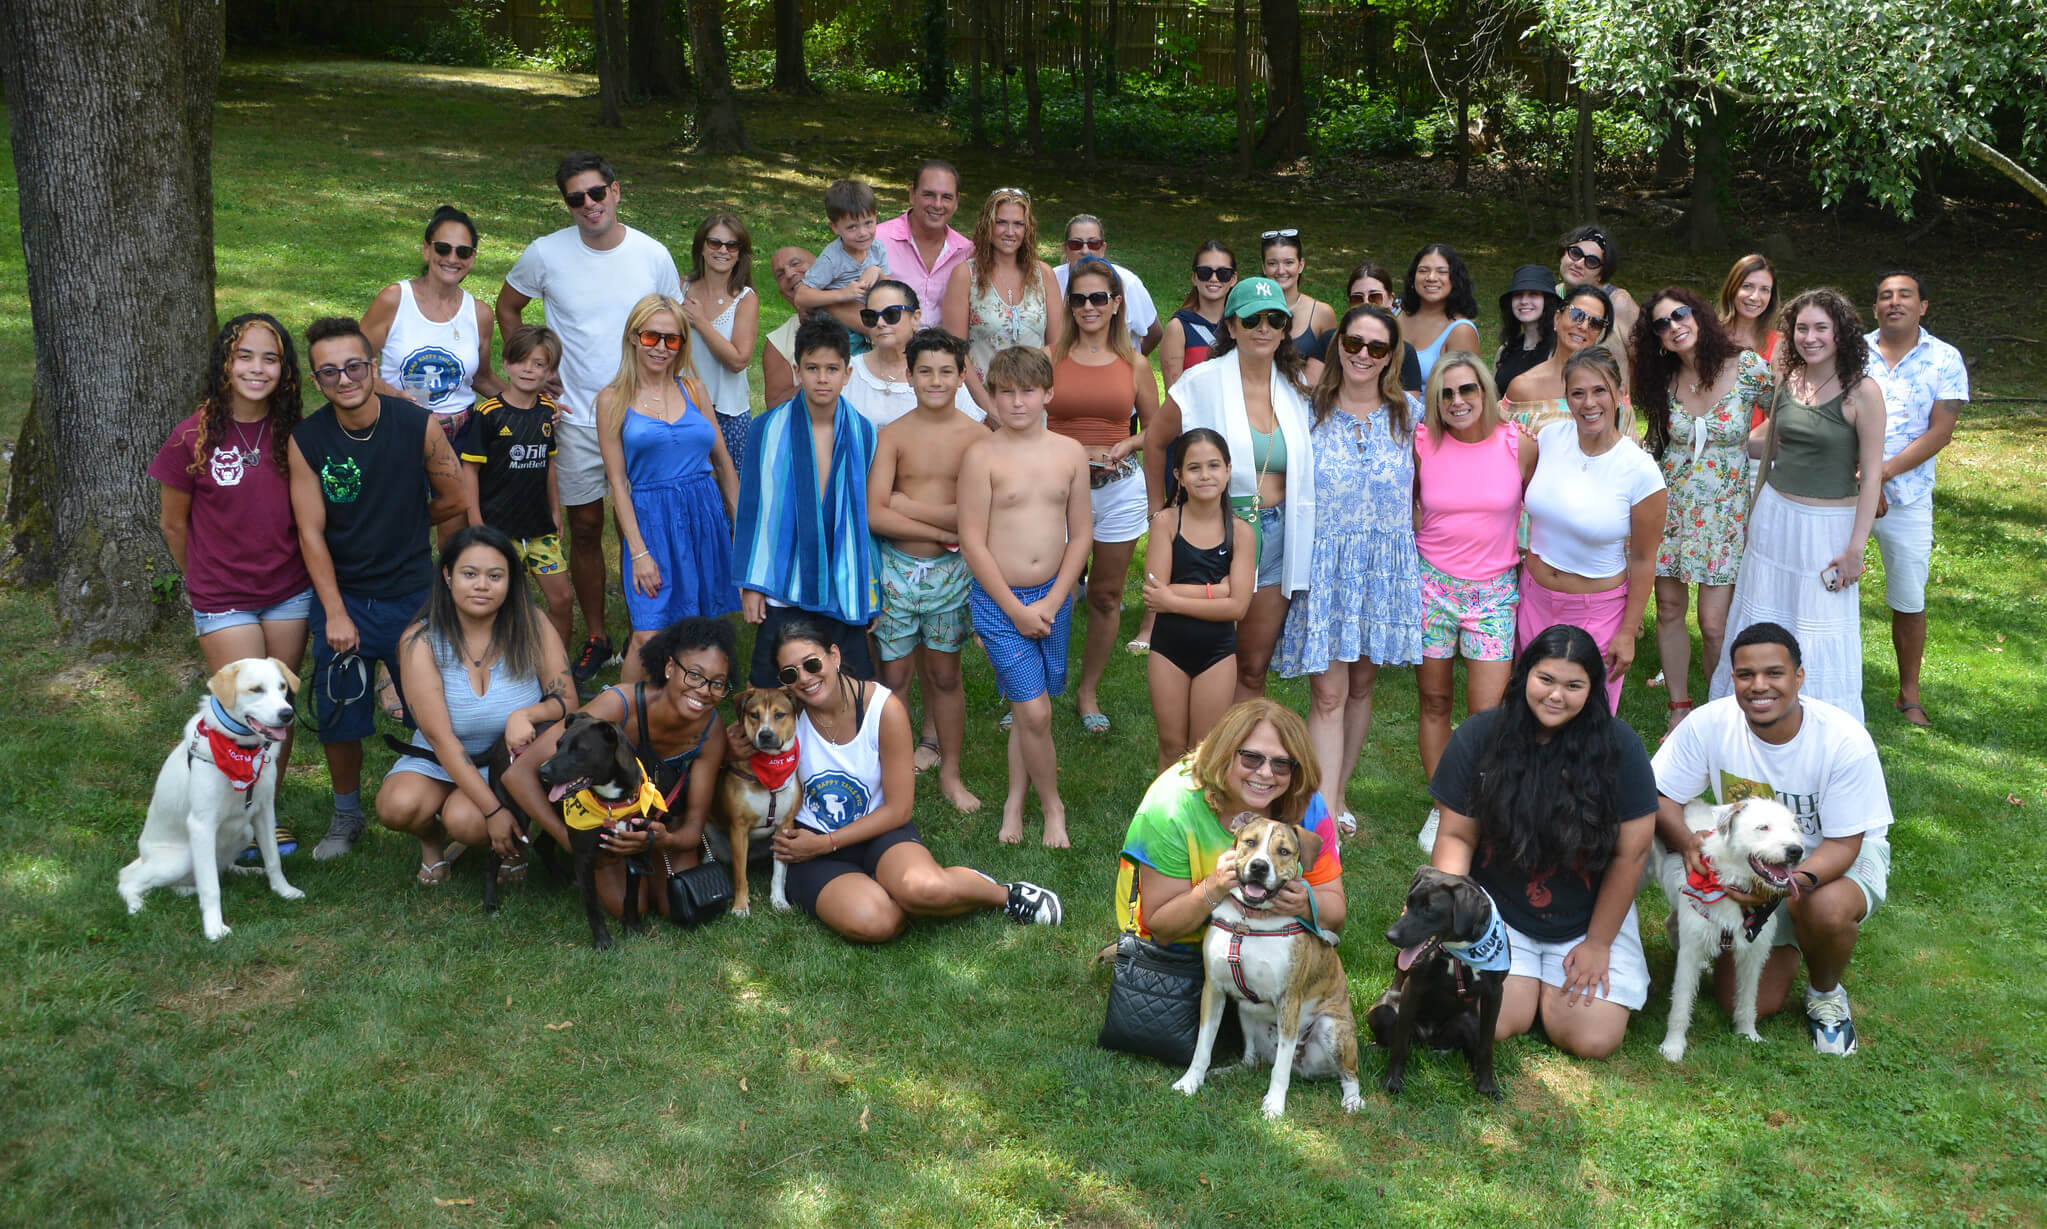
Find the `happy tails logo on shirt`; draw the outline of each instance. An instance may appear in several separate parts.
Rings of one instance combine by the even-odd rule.
[[[865,816],[871,806],[871,796],[863,783],[849,774],[833,769],[818,774],[803,784],[805,801],[817,823],[828,831],[836,831]]]
[[[439,402],[459,388],[462,369],[461,361],[447,350],[439,347],[424,347],[406,356],[400,365],[398,382],[401,389],[420,388],[426,394],[428,404]]]

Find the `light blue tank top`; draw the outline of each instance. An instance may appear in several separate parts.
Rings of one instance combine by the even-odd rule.
[[[1266,433],[1251,429],[1254,470],[1262,474],[1284,474],[1287,470],[1287,455],[1283,428],[1277,424],[1272,432]]]
[[[1466,322],[1453,316],[1450,326],[1445,328],[1433,343],[1425,347],[1416,347],[1415,351],[1420,371],[1424,380],[1431,374],[1445,348],[1447,340],[1454,331],[1458,324]]]
[[[441,686],[452,729],[467,754],[474,756],[484,752],[505,730],[506,721],[514,711],[538,703],[542,696],[538,678],[512,678],[502,658],[492,666],[484,695],[477,695],[473,690],[466,666],[458,653],[437,642],[436,662],[441,676]],[[410,745],[431,749],[425,735],[415,730]]]

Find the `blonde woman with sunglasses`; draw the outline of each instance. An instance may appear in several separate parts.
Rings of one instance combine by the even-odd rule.
[[[736,510],[738,482],[707,392],[693,372],[685,312],[669,295],[651,294],[639,299],[627,317],[617,375],[598,395],[596,404],[600,450],[617,517],[624,560],[624,587],[632,634],[620,681],[635,682],[642,676],[638,649],[660,630],[689,615],[724,615],[740,608],[732,573],[730,522]]]

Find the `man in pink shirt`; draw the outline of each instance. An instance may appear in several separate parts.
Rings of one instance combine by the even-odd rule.
[[[952,163],[928,159],[917,168],[907,212],[878,225],[875,238],[885,250],[891,278],[904,282],[914,290],[926,320],[934,323],[952,270],[971,258],[972,242],[948,224],[959,206],[959,173]]]

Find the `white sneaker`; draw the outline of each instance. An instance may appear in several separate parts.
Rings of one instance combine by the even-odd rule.
[[[1440,807],[1432,807],[1417,837],[1417,842],[1425,855],[1432,855],[1441,818]]]
[[[1845,987],[1837,985],[1834,991],[1821,993],[1808,989],[1805,1002],[1808,1029],[1815,1051],[1822,1054],[1845,1056],[1857,1052],[1857,1036]]]

